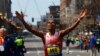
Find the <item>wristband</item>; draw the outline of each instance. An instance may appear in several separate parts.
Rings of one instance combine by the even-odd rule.
[[[80,18],[77,19],[80,20]]]
[[[78,20],[80,20],[80,16],[78,16]]]

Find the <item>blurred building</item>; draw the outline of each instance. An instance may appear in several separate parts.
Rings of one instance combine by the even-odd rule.
[[[8,28],[8,25],[6,24],[7,22],[5,21],[6,19],[9,20],[7,19],[12,17],[11,8],[11,0],[0,0],[0,27],[3,26],[7,28]]]
[[[37,29],[41,31],[46,32],[46,25],[49,15],[49,13],[46,13],[46,15],[42,15],[41,17],[41,21],[38,21],[37,24]]]
[[[91,9],[90,10],[92,11],[88,14],[88,16],[87,17],[85,17],[85,19],[82,20],[82,22],[78,25],[78,27],[76,28],[75,32],[79,32],[79,31],[91,31],[95,27],[94,25],[96,24],[96,21],[95,21],[96,18],[95,16],[96,16],[96,11],[97,11],[96,9],[93,8],[96,8],[96,6],[94,6],[93,4],[94,4],[94,0],[60,0],[62,2],[60,3],[60,18],[61,18],[61,24],[64,25],[65,27],[62,27],[65,28],[71,25],[71,24],[77,20],[77,18],[79,15],[80,12],[83,8],[88,5],[93,5],[93,6],[91,6]],[[97,1],[100,2],[99,0]],[[76,17],[76,19],[74,17]],[[93,12],[91,13],[91,12]],[[89,22],[87,23],[87,22]],[[98,3],[99,4],[99,3]],[[92,9],[92,10],[91,9]],[[100,11],[100,10],[99,10]],[[66,25],[66,26],[65,25]]]
[[[11,18],[12,17],[11,8],[11,0],[0,0],[0,12],[3,16],[7,16],[7,18]]]
[[[12,4],[11,0],[0,0],[0,27],[2,27],[2,26],[6,28],[7,29],[9,33],[13,33],[17,30],[16,29],[20,28],[19,27],[18,28],[16,23],[18,22],[14,22],[11,10],[11,4]]]
[[[49,6],[50,16],[53,18],[59,23],[60,19],[60,6]]]

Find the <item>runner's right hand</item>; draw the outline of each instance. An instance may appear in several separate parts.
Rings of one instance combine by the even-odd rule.
[[[24,14],[21,12],[20,14],[17,10],[16,12],[16,17],[22,21],[24,21]]]

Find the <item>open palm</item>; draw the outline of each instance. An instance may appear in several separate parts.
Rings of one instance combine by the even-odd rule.
[[[80,17],[82,18],[86,15],[87,11],[87,9],[83,9],[80,13]]]
[[[24,14],[22,12],[20,13],[16,11],[16,14],[17,18],[21,20],[22,22],[24,19]]]

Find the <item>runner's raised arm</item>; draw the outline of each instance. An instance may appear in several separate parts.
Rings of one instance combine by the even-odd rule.
[[[84,17],[86,15],[87,11],[87,9],[85,9],[81,11],[80,16],[76,22],[74,23],[69,27],[65,29],[60,31],[61,34],[59,34],[63,37],[64,36],[74,29]]]
[[[27,30],[38,36],[42,38],[44,37],[44,33],[42,32],[40,32],[32,28],[25,22],[24,18],[24,14],[21,12],[22,13],[18,13],[16,10],[16,15],[18,19],[22,22]]]

